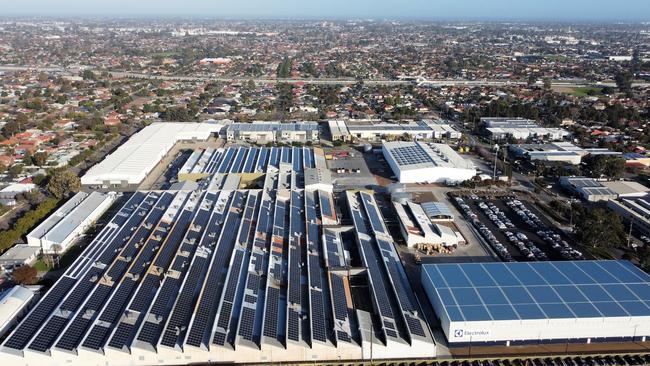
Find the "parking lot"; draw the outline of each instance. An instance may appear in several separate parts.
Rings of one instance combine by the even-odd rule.
[[[476,195],[462,197],[456,197],[452,200],[470,223],[474,226],[503,261],[531,261],[584,259],[582,253],[575,249],[569,238],[556,228],[529,202],[519,200],[515,197],[506,197],[493,199],[480,197]]]

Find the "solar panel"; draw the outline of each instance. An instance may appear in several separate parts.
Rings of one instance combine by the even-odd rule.
[[[643,303],[643,296],[647,297],[650,281],[650,275],[644,273],[626,261],[564,261],[557,262],[502,263],[478,264],[433,264],[424,266],[424,270],[435,288],[440,301],[454,321],[506,320],[513,319],[552,319],[594,317],[643,316],[650,316],[650,308]]]

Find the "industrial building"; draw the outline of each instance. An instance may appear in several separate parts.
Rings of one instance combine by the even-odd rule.
[[[178,181],[196,181],[205,180],[210,188],[214,189],[221,184],[222,190],[225,184],[226,189],[251,188],[260,188],[264,185],[266,174],[281,171],[283,176],[290,180],[292,170],[298,173],[294,183],[296,188],[319,189],[331,192],[333,188],[331,173],[326,164],[324,151],[320,148],[286,147],[262,147],[232,146],[225,149],[221,148],[217,149],[208,148],[204,150],[198,149],[193,152],[178,172]],[[285,185],[289,184],[293,181],[286,181]]]
[[[603,185],[603,183],[592,178],[578,177],[568,177],[560,177],[559,181],[561,186],[586,201],[590,202],[605,201],[618,198],[617,193]]]
[[[384,139],[392,139],[407,136],[411,139],[456,139],[460,138],[462,134],[452,126],[450,122],[442,120],[427,120],[411,122],[395,123],[367,120],[343,121],[328,121],[332,140],[338,140],[347,141],[352,138],[367,141],[380,141]]]
[[[106,193],[94,192],[89,194],[84,192],[79,192],[28,234],[26,238],[28,245],[40,248],[44,254],[50,254],[52,253],[59,254],[64,252],[91,226],[105,213],[118,196],[115,192]]]
[[[85,186],[108,188],[131,188],[136,189],[145,178],[169,152],[176,143],[183,141],[205,141],[222,129],[222,125],[211,123],[197,123],[185,122],[181,123],[167,122],[153,123],[134,135],[114,152],[109,155],[102,161],[88,170],[85,175],[81,177],[81,184]]]
[[[569,132],[563,129],[555,128],[548,128],[540,127],[536,121],[532,120],[519,118],[483,117],[480,123],[491,138],[497,140],[501,140],[511,138],[518,140],[526,140],[530,138],[535,138],[547,140],[561,140],[571,135]]]
[[[422,208],[431,221],[436,222],[452,222],[455,220],[455,216],[451,210],[448,205],[442,202],[437,202],[433,201],[431,202],[424,202],[420,204]]]
[[[347,196],[353,213],[359,252],[351,251],[341,232],[332,194],[324,190],[300,189],[306,170],[317,164],[310,151],[297,148],[248,149],[227,149],[215,170],[226,173],[246,169],[252,150],[266,165],[261,189],[226,189],[239,183],[238,174],[213,174],[206,189],[191,191],[135,191],[77,259],[47,293],[8,335],[0,347],[0,358],[13,365],[26,364],[133,365],[209,363],[273,363],[295,361],[351,360],[435,356],[435,346],[372,194],[354,192]],[[350,281],[362,281],[369,286],[353,287]],[[361,261],[364,267],[349,267],[350,263]]]
[[[611,200],[606,203],[608,207],[622,216],[627,222],[631,222],[634,229],[646,236],[650,236],[650,194],[638,197],[630,196],[632,197],[623,197],[618,200]]]
[[[232,142],[242,141],[244,142],[264,144],[270,142],[299,142],[303,143],[310,142],[318,142],[320,137],[318,122],[269,122],[257,121],[252,123],[230,123],[225,126],[221,134],[227,141]]]
[[[433,223],[424,210],[419,204],[411,202],[404,204],[397,202],[392,202],[395,207],[400,225],[400,231],[408,247],[413,247],[419,244],[426,244],[439,245],[445,247],[456,247],[460,244],[464,244],[465,240],[459,232],[447,226],[437,223]]]
[[[594,155],[621,155],[621,152],[615,152],[602,148],[592,148],[584,149],[569,142],[556,142],[545,144],[526,144],[516,145],[512,144],[507,147],[514,156],[526,159],[530,161],[559,162],[576,165],[580,164],[583,157],[589,154]]]
[[[35,296],[34,292],[22,286],[15,286],[5,291],[0,293],[0,337],[4,336],[16,323],[17,319],[25,313],[28,309]]]
[[[650,276],[629,262],[609,260],[605,261],[586,261],[438,264],[426,264],[422,266],[421,281],[451,347],[474,345],[511,345],[549,343],[582,343],[636,341],[646,341],[650,335]]]
[[[41,247],[32,246],[24,244],[16,244],[10,248],[0,256],[0,274],[5,271],[10,271],[14,269],[25,265],[29,265],[36,261],[38,255],[41,251]]]
[[[353,220],[359,254],[367,272],[368,284],[372,290],[371,295],[372,310],[380,320],[377,328],[388,346],[378,353],[380,358],[390,358],[392,353],[400,351],[402,355],[407,354],[411,357],[431,357],[436,354],[432,336],[425,321],[396,250],[395,244],[386,227],[378,206],[372,193],[363,191],[346,191],[346,197]],[[361,321],[360,328],[363,333],[374,332],[369,313],[357,318]]]
[[[384,142],[382,147],[383,155],[400,183],[413,183],[422,182],[456,184],[472,178],[476,175],[476,169],[471,161],[463,158],[448,145],[422,142]]]
[[[21,194],[29,192],[37,187],[36,185],[31,183],[15,183],[9,185],[5,187],[0,190],[0,204],[8,206],[12,206],[16,205],[16,197]]]

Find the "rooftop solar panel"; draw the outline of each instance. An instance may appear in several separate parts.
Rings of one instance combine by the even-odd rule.
[[[643,301],[650,288],[650,276],[626,261],[567,261],[561,262],[501,263],[479,264],[431,264],[423,267],[441,302],[452,319],[468,321],[519,319],[549,319],[595,317],[650,316],[650,308]]]

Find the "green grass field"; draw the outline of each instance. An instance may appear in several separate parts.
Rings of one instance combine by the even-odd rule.
[[[574,96],[578,97],[597,96],[602,95],[603,88],[593,87],[578,87],[580,88],[575,88],[571,94]]]

